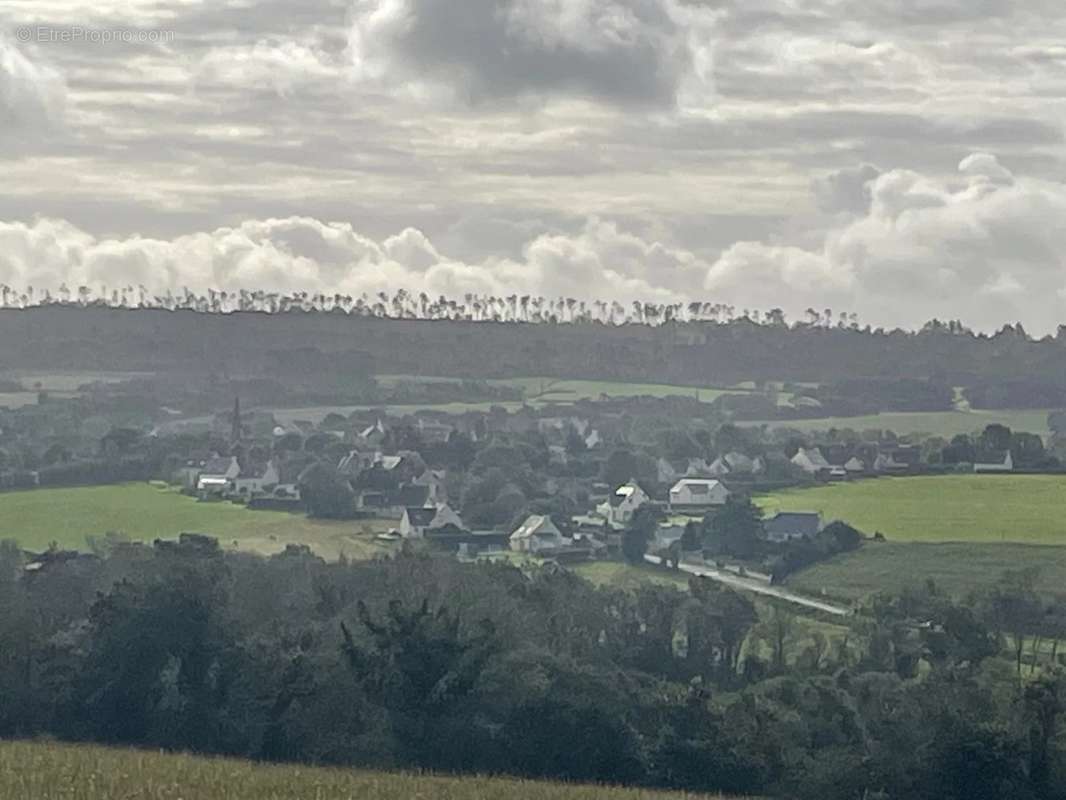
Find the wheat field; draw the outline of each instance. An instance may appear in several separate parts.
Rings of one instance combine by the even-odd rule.
[[[0,799],[9,800],[514,800],[706,800],[706,795],[570,785],[477,777],[455,778],[290,766],[261,765],[249,762],[52,743],[0,743]]]

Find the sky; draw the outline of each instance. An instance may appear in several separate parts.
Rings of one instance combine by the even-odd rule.
[[[472,292],[666,303],[698,300],[754,310],[785,309],[794,320],[810,307],[857,314],[865,325],[915,327],[936,316],[990,331],[1013,321],[1041,334],[1066,321],[1066,10],[1058,0],[456,0],[0,0],[0,283],[20,289],[88,286],[364,293],[405,290],[458,297]]]

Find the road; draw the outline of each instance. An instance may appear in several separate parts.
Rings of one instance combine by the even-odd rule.
[[[678,566],[680,571],[701,577],[705,577],[736,589],[775,598],[809,609],[841,617],[849,616],[853,613],[849,608],[800,595],[778,586],[774,586],[757,580],[746,578],[708,566],[701,566],[683,563]],[[663,566],[663,559],[653,555],[645,555],[645,560],[651,564]]]

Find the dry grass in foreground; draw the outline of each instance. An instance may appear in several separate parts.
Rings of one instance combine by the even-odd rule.
[[[695,800],[697,795],[481,778],[448,778],[289,766],[268,766],[239,761],[46,743],[0,743],[0,798],[7,800],[507,800],[518,799],[544,800]]]

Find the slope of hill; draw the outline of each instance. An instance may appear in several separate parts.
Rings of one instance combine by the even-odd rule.
[[[586,787],[486,778],[450,778],[287,766],[258,765],[246,762],[46,743],[0,743],[0,797],[24,800],[112,800],[119,798],[162,800],[431,800],[506,800],[513,798],[540,800],[697,800],[697,795],[599,787]]]
[[[492,378],[535,375],[551,377],[693,385],[728,385],[747,380],[802,381],[892,377],[931,378],[959,387],[992,380],[992,387],[1004,388],[1010,380],[1063,382],[1058,377],[1066,367],[1066,338],[1035,341],[1013,328],[993,337],[937,332],[871,332],[827,327],[758,325],[750,321],[679,323],[661,325],[543,324],[374,318],[334,312],[232,313],[48,306],[25,309],[0,309],[0,369],[180,371],[267,375],[281,380],[324,370]]]

